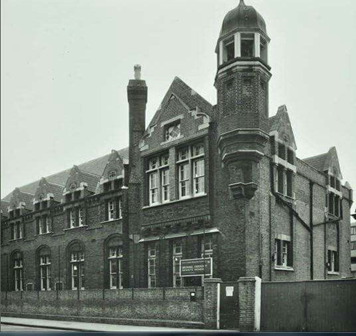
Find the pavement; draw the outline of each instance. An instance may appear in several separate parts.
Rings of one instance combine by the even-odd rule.
[[[47,320],[41,319],[15,318],[13,317],[1,317],[2,331],[6,331],[3,328],[11,325],[19,327],[29,327],[29,331],[33,328],[39,328],[59,330],[75,331],[114,332],[171,332],[173,331],[186,333],[199,332],[209,333],[209,330],[199,329],[186,329],[180,328],[158,327],[123,325],[96,323],[92,323],[68,321]]]

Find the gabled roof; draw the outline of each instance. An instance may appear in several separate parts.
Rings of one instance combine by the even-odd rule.
[[[55,201],[60,201],[62,197],[63,191],[63,186],[62,186],[55,184],[49,183],[43,176],[40,181],[37,187],[34,198],[38,201],[41,198],[39,197],[46,198],[48,194],[52,194]]]
[[[112,151],[105,166],[102,176],[103,179],[108,179],[110,174],[115,174],[115,177],[122,176],[124,173],[124,160],[119,154],[116,150],[112,150]]]
[[[78,168],[82,171],[101,176],[103,172],[111,153],[92,160],[79,165],[78,164]],[[71,169],[68,169],[52,175],[46,177],[47,182],[51,183],[53,185],[57,185],[60,187],[64,188],[70,173]],[[23,192],[28,193],[33,195],[32,198],[33,198],[39,183],[39,180],[28,184],[24,186],[18,188]],[[119,155],[128,161],[128,147],[118,151]],[[12,194],[12,192],[2,199],[6,201],[10,201]]]
[[[64,192],[72,189],[76,189],[80,187],[83,182],[87,185],[87,190],[92,191],[90,192],[95,192],[96,186],[100,179],[100,175],[98,175],[86,172],[81,170],[78,166],[74,165],[70,172],[70,173],[65,186]]]
[[[269,126],[270,128],[269,132],[278,132],[278,136],[281,138],[292,147],[296,150],[297,148],[295,139],[294,135],[289,116],[286,105],[283,105],[279,107],[276,115],[269,118]]]
[[[336,149],[335,147],[331,147],[327,153],[322,154],[307,158],[306,157],[303,161],[312,166],[316,169],[321,172],[330,171],[332,174],[340,179],[342,179],[341,169],[340,166]]]
[[[184,103],[186,107],[192,110],[199,106],[200,111],[207,114],[207,115],[212,116],[213,112],[213,106],[178,77],[175,77],[164,98],[162,101],[158,110],[152,119],[148,127],[148,129],[153,126],[156,125],[160,117],[162,111],[166,104],[168,104],[172,94],[179,97],[180,101]]]
[[[25,192],[22,191],[18,188],[14,188],[16,189],[12,192],[10,200],[10,205],[8,205],[12,208],[17,208],[20,204],[21,203],[25,203],[26,206],[25,207],[26,209],[31,210],[33,209],[33,202],[34,194],[32,194]]]
[[[2,216],[7,217],[8,217],[8,208],[10,204],[9,202],[1,200],[1,212]]]

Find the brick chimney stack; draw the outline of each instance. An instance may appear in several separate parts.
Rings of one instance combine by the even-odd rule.
[[[137,162],[141,161],[140,160],[139,155],[140,154],[139,147],[139,143],[145,131],[146,123],[146,108],[148,92],[145,80],[141,80],[141,65],[135,65],[134,68],[135,73],[134,77],[135,79],[130,80],[127,88],[129,107],[129,151],[130,173],[136,174],[135,170]]]

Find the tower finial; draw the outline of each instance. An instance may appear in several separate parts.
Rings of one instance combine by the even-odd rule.
[[[138,65],[138,64],[134,66],[134,74],[135,80],[140,80],[141,78],[141,65]]]
[[[244,2],[244,0],[240,0],[240,5],[246,6]]]

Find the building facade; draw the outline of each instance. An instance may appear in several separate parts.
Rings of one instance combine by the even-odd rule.
[[[147,86],[140,74],[140,67],[135,67],[135,79],[130,80],[127,88],[129,108],[129,147],[83,164],[16,189],[1,201],[1,285],[3,291],[112,288],[201,286],[203,277],[199,275],[186,277],[181,274],[182,260],[212,258],[212,271],[204,275],[225,281],[234,281],[243,276],[259,276],[265,281],[284,281],[344,278],[351,276],[350,251],[350,210],[353,200],[351,186],[344,183],[335,147],[322,154],[304,160],[297,157],[297,146],[286,106],[282,105],[274,116],[269,116],[269,82],[271,74],[268,57],[269,39],[264,19],[255,9],[242,1],[225,16],[216,49],[217,67],[215,81],[218,102],[214,107],[179,78],[174,79],[153,119],[146,125]]]
[[[356,277],[356,222],[352,222],[354,223],[351,223],[351,237],[350,241],[351,247],[351,271],[353,276]]]

